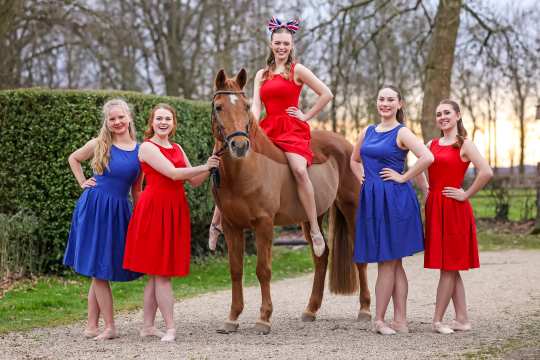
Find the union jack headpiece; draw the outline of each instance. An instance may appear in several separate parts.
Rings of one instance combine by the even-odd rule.
[[[268,26],[269,31],[273,33],[275,31],[281,28],[285,28],[294,34],[295,32],[299,30],[299,20],[296,19],[288,21],[289,22],[284,23],[277,18],[275,17],[271,17],[273,18],[269,21]]]

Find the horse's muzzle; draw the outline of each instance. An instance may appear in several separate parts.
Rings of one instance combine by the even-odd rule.
[[[231,154],[236,158],[241,158],[245,157],[250,147],[250,142],[249,140],[244,138],[245,139],[234,140],[234,139],[229,142],[229,146]]]

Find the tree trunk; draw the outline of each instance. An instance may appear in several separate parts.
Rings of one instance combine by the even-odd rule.
[[[430,47],[427,58],[425,72],[425,85],[423,90],[424,96],[422,108],[421,126],[424,139],[426,141],[438,136],[438,131],[433,120],[436,108],[439,102],[450,95],[452,70],[456,43],[459,26],[459,19],[462,2],[462,0],[440,0],[435,21],[435,25]]]

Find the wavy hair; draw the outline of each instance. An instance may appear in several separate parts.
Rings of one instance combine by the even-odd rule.
[[[131,139],[136,140],[136,131],[131,110],[127,102],[118,98],[107,101],[103,106],[102,111],[102,125],[97,137],[97,142],[91,162],[91,167],[95,173],[101,175],[108,167],[110,159],[110,151],[112,144],[112,133],[108,126],[109,115],[113,107],[119,107],[129,118],[129,125],[128,129]]]
[[[275,72],[276,66],[275,57],[271,48],[266,60],[266,66],[262,75],[262,80],[263,82],[270,79],[274,75],[271,75]],[[290,74],[292,65],[296,60],[294,53],[294,47],[292,47],[286,62],[285,65],[285,71],[281,74],[285,79],[289,79]],[[293,32],[292,32],[286,28],[280,28],[272,32],[270,39],[271,42],[275,33],[288,33],[291,35],[291,39],[293,39]]]
[[[464,127],[459,104],[455,101],[450,99],[445,99],[440,101],[439,105],[445,104],[450,105],[455,112],[460,115],[459,119],[457,122],[457,140],[452,146],[456,148],[461,148],[468,134]],[[441,136],[444,135],[441,129]]]

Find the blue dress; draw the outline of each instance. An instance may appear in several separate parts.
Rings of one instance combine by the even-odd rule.
[[[354,261],[358,263],[369,263],[400,259],[418,252],[423,251],[423,230],[420,212],[420,207],[414,190],[409,181],[401,184],[390,180],[384,182],[378,173],[386,167],[402,173],[408,150],[403,150],[398,147],[396,141],[399,130],[404,125],[399,125],[389,131],[381,132],[375,131],[375,126],[371,125],[367,130],[360,151],[365,174],[365,180],[360,193],[359,206],[356,213],[356,223]]]
[[[72,222],[64,258],[64,264],[73,268],[76,273],[103,280],[120,281],[131,281],[142,275],[122,268],[124,254],[125,238],[132,211],[132,205],[128,198],[130,187],[139,175],[140,167],[138,156],[139,143],[135,149],[130,151],[123,150],[113,145],[110,150],[110,159],[108,167],[102,175],[93,174],[96,181],[96,187],[85,189],[77,202],[72,218]]]

